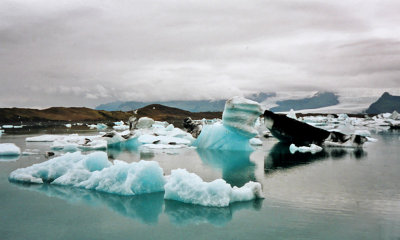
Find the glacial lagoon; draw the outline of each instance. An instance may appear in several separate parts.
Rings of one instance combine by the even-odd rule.
[[[206,207],[169,200],[164,200],[163,192],[133,196],[121,196],[82,189],[44,184],[25,184],[9,182],[8,177],[12,171],[48,160],[43,153],[50,150],[50,143],[26,142],[27,137],[37,136],[39,134],[5,134],[0,137],[0,143],[14,143],[24,151],[28,149],[38,149],[40,153],[15,157],[0,158],[0,233],[1,239],[268,239],[399,239],[400,232],[400,131],[372,132],[372,137],[379,141],[372,143],[367,143],[363,149],[327,149],[317,153],[289,153],[289,147],[272,138],[263,140],[263,144],[252,153],[204,150],[191,148],[177,149],[158,149],[143,151],[136,148],[128,149],[108,149],[107,153],[111,162],[115,159],[136,163],[139,159],[157,161],[164,170],[164,174],[170,174],[172,169],[183,168],[198,175],[206,182],[221,178],[233,186],[242,186],[249,181],[261,182],[265,198],[244,202],[235,202],[226,207]]]

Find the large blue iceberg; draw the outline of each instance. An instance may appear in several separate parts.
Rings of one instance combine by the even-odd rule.
[[[235,97],[228,100],[226,103],[222,118],[222,123],[216,123],[212,125],[205,125],[197,139],[193,144],[200,149],[231,150],[229,151],[252,151],[253,149],[249,142],[250,139],[257,135],[257,131],[254,127],[256,120],[262,113],[262,109],[259,103],[240,97]]]
[[[10,181],[33,183],[48,183],[58,185],[69,186],[120,195],[134,195],[165,191],[165,198],[178,201],[206,206],[223,207],[229,206],[230,203],[240,201],[248,201],[262,196],[261,184],[250,181],[241,188],[233,187],[222,179],[218,179],[212,182],[204,182],[200,177],[193,173],[189,173],[183,169],[172,170],[170,176],[164,176],[163,169],[159,166],[158,162],[142,160],[138,162],[128,163],[114,159],[113,163],[109,162],[105,152],[95,152],[84,156],[81,152],[67,153],[66,154],[32,166],[15,170],[9,176]]]

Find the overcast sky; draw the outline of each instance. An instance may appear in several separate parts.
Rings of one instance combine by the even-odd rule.
[[[1,0],[0,8],[0,107],[95,106],[99,104],[117,100],[153,101],[157,100],[217,99],[254,92],[304,91],[364,89],[378,92],[385,88],[398,93],[400,86],[400,1],[373,0],[347,1],[288,1],[282,0],[270,1],[200,0],[196,1],[184,0],[137,1],[133,0],[104,1],[80,0]]]

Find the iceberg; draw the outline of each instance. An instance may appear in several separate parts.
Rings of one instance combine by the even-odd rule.
[[[20,148],[13,143],[1,143],[0,146],[0,156],[17,156],[21,154],[21,152]]]
[[[132,195],[163,191],[165,182],[162,169],[157,162],[151,161],[143,161],[131,163],[115,160],[113,164],[108,161],[107,153],[101,152],[96,152],[86,155],[82,155],[80,151],[73,153],[68,153],[62,156],[54,158],[42,163],[36,164],[26,168],[21,168],[12,172],[9,177],[10,181],[15,181],[33,183],[43,183],[45,182],[58,185],[71,186],[93,190],[121,195]]]
[[[291,143],[302,146],[314,144],[321,146],[323,143],[325,146],[348,147],[360,147],[367,141],[366,137],[352,133],[354,132],[347,123],[350,118],[346,114],[342,114],[341,118],[345,120],[346,124],[339,127],[337,126],[329,131],[321,128],[316,127],[304,122],[293,119],[283,115],[279,115],[267,110],[264,113],[264,121],[267,128],[271,131],[272,135],[281,141],[291,144]],[[347,131],[344,133],[339,131]]]
[[[36,183],[38,184],[47,183],[56,185],[67,186],[126,196],[165,191],[164,198],[179,201],[206,206],[221,207],[227,206],[233,202],[251,200],[257,198],[262,198],[261,184],[250,181],[240,188],[236,187],[232,187],[220,178],[209,183],[204,182],[200,177],[193,173],[189,173],[183,169],[172,170],[170,176],[164,177],[163,169],[159,166],[158,162],[142,160],[138,162],[128,163],[118,160],[114,160],[112,164],[108,159],[107,154],[103,152],[94,152],[84,156],[81,152],[74,152],[53,158],[45,162],[35,164],[29,167],[17,169],[9,174],[9,181],[16,182]]]
[[[135,127],[139,129],[151,128],[152,126],[155,122],[152,118],[146,117],[141,117],[137,122]]]
[[[194,146],[205,149],[212,149],[238,151],[252,151],[253,149],[250,145],[249,140],[257,135],[257,131],[254,126],[257,119],[262,112],[261,106],[256,102],[240,97],[234,97],[226,102],[222,118],[222,124],[217,122],[211,125],[205,125],[197,139],[194,143]]]
[[[193,173],[189,173],[184,169],[176,169],[171,171],[171,174],[168,178],[165,188],[165,199],[175,200],[177,201],[205,206],[220,207],[227,207],[230,203],[238,201],[248,201],[257,198],[262,198],[261,183],[252,182],[250,181],[240,188],[236,187],[232,187],[222,179],[218,179],[211,182],[204,182],[200,177]]]

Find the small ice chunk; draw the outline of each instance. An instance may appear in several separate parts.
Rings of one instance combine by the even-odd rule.
[[[13,128],[15,126],[11,125],[3,125],[2,128],[9,129],[9,128]]]
[[[138,129],[142,129],[151,128],[152,126],[155,122],[152,118],[146,117],[143,117],[139,118],[139,119],[136,125],[136,126]]]
[[[24,141],[29,142],[52,142],[60,138],[62,136],[60,135],[41,135],[39,136],[33,137],[29,137]]]
[[[318,146],[314,144],[312,144],[308,147],[309,146],[302,146],[298,147],[294,144],[291,144],[289,148],[290,152],[293,154],[298,151],[299,152],[303,153],[310,152],[314,154],[314,153],[319,152],[323,150],[322,147]]]
[[[370,137],[371,136],[371,132],[365,129],[361,130],[355,130],[354,134],[366,137]]]
[[[122,121],[117,121],[119,122],[114,122],[114,125],[119,126],[124,125],[124,122]]]
[[[113,129],[118,131],[122,131],[129,130],[129,126],[127,125],[116,125],[118,126],[113,126]]]
[[[260,139],[255,137],[256,138],[251,138],[249,141],[251,145],[260,146],[263,144],[261,140]]]
[[[292,108],[290,111],[286,116],[290,118],[298,120],[297,119],[296,114]]]
[[[390,117],[391,119],[396,120],[400,120],[400,114],[395,110],[394,110]]]
[[[70,128],[73,126],[70,124],[65,124],[65,127]]]
[[[165,189],[165,193],[164,198],[199,205],[213,207],[226,207],[231,203],[237,201],[247,201],[258,197],[262,197],[261,184],[259,183],[250,182],[240,188],[235,187],[233,188],[222,179],[217,179],[211,182],[205,182],[196,174],[187,172],[185,169],[176,169],[171,171],[171,174],[168,178],[167,182],[164,187]]]
[[[102,130],[107,129],[107,125],[102,123],[98,123],[96,126],[96,127],[98,130]]]
[[[170,131],[174,130],[174,125],[173,124],[169,124],[165,129],[166,131]]]
[[[13,143],[1,143],[0,146],[0,156],[7,156],[20,155],[21,153],[21,152],[20,148]]]

